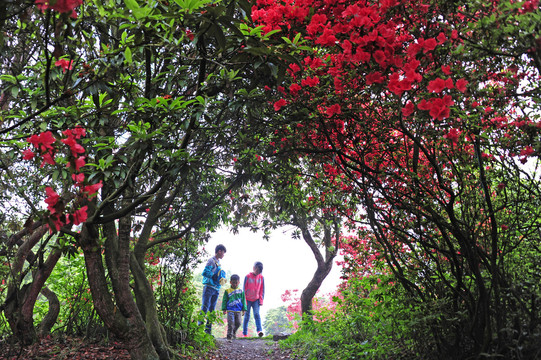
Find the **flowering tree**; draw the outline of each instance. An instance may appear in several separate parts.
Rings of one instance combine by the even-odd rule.
[[[287,42],[299,60],[291,63],[283,85],[277,88],[273,109],[299,124],[282,128],[276,137],[290,139],[288,150],[311,155],[314,161],[326,163],[328,180],[345,175],[363,205],[358,218],[360,226],[368,226],[390,269],[413,300],[427,304],[442,298],[448,302],[441,311],[450,311],[449,317],[433,321],[431,335],[443,352],[457,357],[484,352],[505,353],[506,347],[521,341],[515,336],[525,328],[539,328],[539,314],[535,309],[540,297],[539,287],[517,287],[516,283],[531,282],[531,274],[515,262],[525,255],[529,263],[538,264],[533,245],[538,241],[538,182],[536,170],[539,132],[539,108],[534,99],[539,96],[540,45],[537,33],[539,14],[537,1],[514,2],[498,1],[487,3],[426,1],[379,1],[258,1],[253,10],[253,16],[269,34]],[[525,303],[523,293],[535,301]],[[512,309],[525,309],[519,314]]]
[[[53,234],[63,229],[65,234],[69,234],[72,225],[78,226],[87,220],[87,206],[80,205],[91,197],[95,195],[101,184],[88,184],[80,168],[84,165],[84,148],[78,143],[85,133],[83,128],[76,128],[63,131],[64,137],[60,140],[55,138],[50,131],[29,137],[27,141],[33,145],[35,152],[30,149],[24,151],[23,160],[31,160],[38,156],[42,168],[45,164],[52,165],[57,165],[58,150],[61,145],[67,145],[66,158],[62,160],[67,163],[67,167],[71,174],[75,189],[62,198],[50,187],[45,187],[47,209],[39,214],[39,220],[35,225],[30,217],[25,225],[25,229],[11,237],[8,242],[7,247],[19,246],[11,265],[5,304],[6,316],[14,334],[21,339],[23,344],[31,344],[36,337],[33,321],[33,311],[34,305],[40,292],[48,298],[50,303],[50,315],[42,325],[40,331],[45,334],[53,326],[59,311],[55,294],[43,286],[63,253],[63,244],[66,240],[64,236],[56,237],[56,245],[47,251],[46,244],[53,238]],[[31,269],[32,282],[24,285],[24,280]],[[42,240],[36,254],[32,249]],[[24,267],[26,260],[31,265],[27,268]],[[44,240],[42,239],[48,232],[49,236]]]

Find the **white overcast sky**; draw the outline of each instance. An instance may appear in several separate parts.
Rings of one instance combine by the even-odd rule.
[[[251,272],[256,261],[261,261],[264,267],[263,274],[265,281],[265,300],[261,312],[263,318],[267,310],[284,305],[280,297],[285,291],[299,289],[299,294],[307,285],[311,279],[317,267],[315,259],[307,244],[301,239],[297,240],[291,239],[291,228],[277,229],[272,233],[269,241],[264,240],[262,233],[255,233],[243,228],[238,234],[233,234],[226,229],[222,229],[212,235],[211,239],[204,247],[208,254],[201,265],[196,271],[202,271],[208,257],[213,256],[216,245],[221,244],[225,245],[227,251],[221,262],[222,268],[230,274],[239,274],[242,283],[246,275]],[[340,267],[336,265],[337,256],[332,270],[323,283],[318,294],[323,295],[334,291],[340,282]]]

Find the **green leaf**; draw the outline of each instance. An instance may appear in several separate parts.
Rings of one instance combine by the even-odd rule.
[[[132,53],[129,47],[126,47],[124,54],[125,56],[125,62],[128,64],[132,64]]]
[[[13,84],[16,84],[17,82],[16,77],[11,75],[5,74],[1,75],[0,76],[0,80],[9,82]]]
[[[124,0],[125,3],[127,8],[132,11],[134,12],[140,9],[140,7],[136,0]]]

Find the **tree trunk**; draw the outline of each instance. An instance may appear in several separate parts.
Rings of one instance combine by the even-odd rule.
[[[49,306],[48,311],[46,315],[42,321],[39,327],[38,333],[40,337],[47,336],[50,332],[56,321],[58,317],[60,309],[60,303],[55,293],[45,286],[40,292],[47,298]]]
[[[153,291],[143,269],[137,261],[134,254],[131,255],[131,269],[135,282],[135,294],[137,305],[144,317],[148,332],[152,342],[161,360],[166,360],[170,359],[170,354],[166,334],[159,320],[158,316],[156,303]]]
[[[339,246],[339,240],[340,232],[338,223],[333,220],[335,235],[334,247],[333,245],[332,236],[332,232],[329,226],[324,219],[320,221],[324,230],[323,245],[325,248],[325,260],[319,249],[318,245],[314,240],[310,233],[306,219],[296,216],[294,221],[296,226],[300,228],[302,233],[303,238],[312,251],[317,263],[317,269],[311,281],[301,294],[301,310],[303,318],[307,314],[311,314],[313,298],[319,289],[322,283],[332,269],[333,261],[337,253]]]
[[[303,315],[311,312],[312,308],[312,302],[313,298],[321,286],[322,283],[327,276],[330,272],[332,268],[332,258],[331,261],[322,263],[322,265],[318,264],[317,270],[314,274],[312,279],[306,288],[302,291],[300,299],[301,301],[301,310]]]
[[[84,253],[88,279],[92,294],[95,308],[105,325],[111,332],[125,343],[132,359],[137,360],[158,360],[159,357],[150,339],[140,313],[135,304],[129,285],[129,243],[123,241],[118,244],[118,251],[115,251],[116,257],[112,263],[108,263],[108,267],[115,266],[109,269],[109,274],[112,279],[115,303],[112,296],[109,292],[101,253],[102,247],[98,240],[98,234],[95,227],[91,224],[85,224],[81,233],[81,245]],[[126,237],[126,223],[121,220],[119,227],[119,238]],[[109,248],[105,251],[114,251]]]
[[[160,210],[165,204],[166,191],[157,193],[157,194],[148,212],[146,220],[130,258],[130,269],[135,282],[134,291],[137,305],[145,321],[149,335],[154,346],[159,355],[161,360],[166,360],[170,359],[170,353],[166,334],[164,329],[159,320],[156,303],[153,290],[146,275],[145,268],[145,258],[150,237],[157,222]],[[170,184],[166,180],[164,187],[169,188]]]
[[[42,226],[32,233],[20,246],[17,252],[11,271],[5,303],[5,314],[11,329],[13,333],[23,345],[29,345],[33,343],[37,340],[37,335],[33,320],[33,312],[36,300],[44,285],[59,259],[61,255],[61,250],[55,248],[49,255],[46,261],[42,262],[32,273],[32,282],[21,287],[20,285],[27,272],[23,270],[24,261],[28,261],[31,267],[39,264],[34,264],[40,259],[31,250],[37,243],[47,232],[47,226]]]

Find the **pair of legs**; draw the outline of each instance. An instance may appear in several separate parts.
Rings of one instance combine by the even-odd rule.
[[[217,301],[219,293],[219,290],[213,288],[209,286],[204,286],[203,290],[202,299],[202,305],[201,309],[205,314],[210,311],[210,312],[214,311]],[[205,330],[206,333],[211,334],[211,329],[212,323],[207,319]],[[201,325],[201,323],[198,324]]]
[[[241,324],[242,315],[240,311],[228,311],[227,314],[227,339],[236,339],[236,334]]]
[[[260,313],[260,307],[259,300],[255,300],[257,301],[246,301],[247,305],[247,310],[244,317],[243,328],[243,335],[247,335],[248,333],[248,325],[250,318],[250,314],[252,307],[253,309],[254,317],[256,325],[256,329],[258,333],[262,333],[262,329]]]

